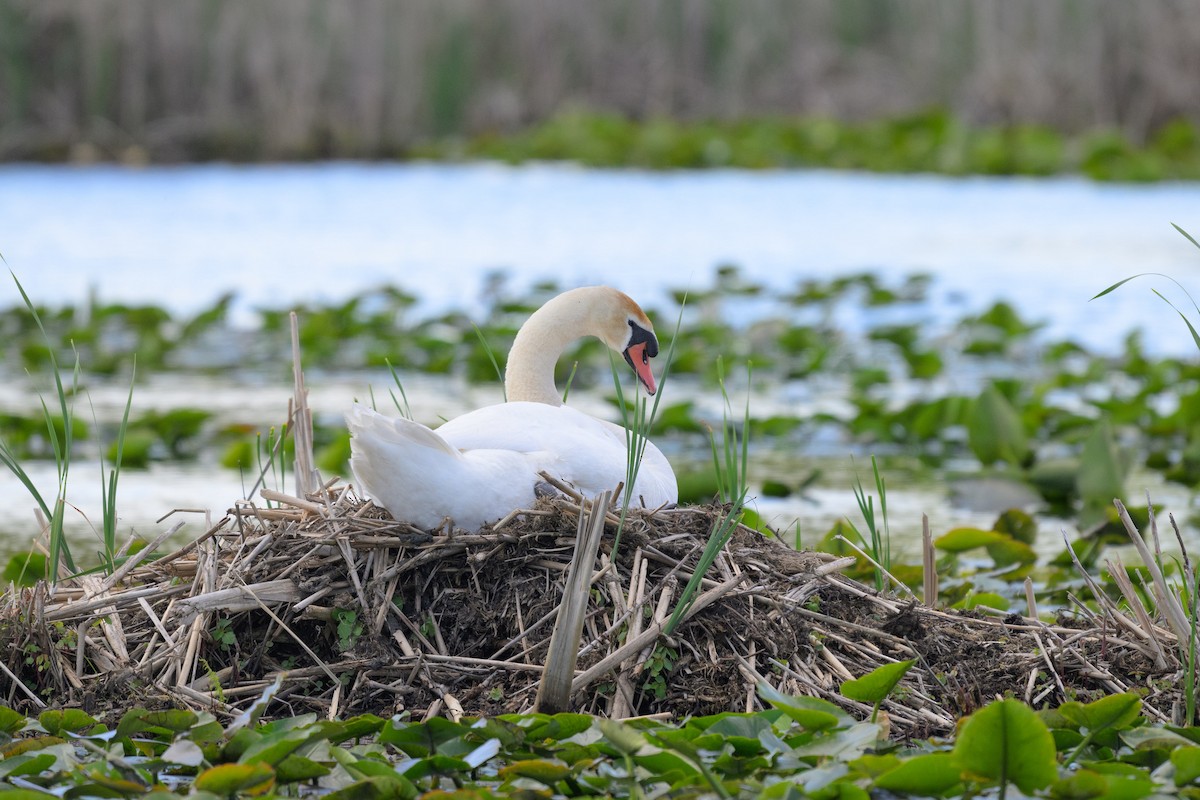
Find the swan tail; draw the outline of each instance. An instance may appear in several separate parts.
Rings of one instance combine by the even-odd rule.
[[[387,417],[356,403],[346,415],[346,421],[352,440],[364,441],[363,437],[394,445],[415,445],[437,451],[456,459],[462,459],[462,453],[450,444],[441,436],[424,425],[402,418]]]

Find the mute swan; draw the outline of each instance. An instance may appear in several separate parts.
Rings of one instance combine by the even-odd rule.
[[[540,470],[555,475],[589,497],[616,486],[626,478],[626,434],[623,428],[563,405],[554,383],[554,365],[570,342],[592,335],[622,354],[650,395],[657,390],[648,360],[659,352],[652,325],[640,307],[625,294],[609,287],[585,287],[559,294],[536,311],[519,330],[509,354],[505,378],[507,402],[478,409],[451,420],[435,430],[407,419],[386,417],[357,404],[345,416],[351,436],[351,468],[361,491],[396,517],[429,530],[450,516],[458,527],[473,530],[533,504]],[[647,442],[633,496],[650,508],[677,501],[677,483],[670,466],[658,448]]]

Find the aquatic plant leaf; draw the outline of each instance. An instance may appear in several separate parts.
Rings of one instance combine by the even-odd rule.
[[[979,606],[984,606],[1006,612],[1009,608],[1009,600],[1000,595],[990,592],[981,592],[971,594],[960,603],[953,607],[970,610]]]
[[[1119,762],[1088,762],[1087,767],[1105,778],[1108,783],[1108,791],[1104,796],[1106,800],[1139,800],[1162,788],[1141,769],[1133,765]]]
[[[1069,777],[1055,781],[1052,785],[1050,790],[1051,796],[1058,800],[1090,800],[1105,795],[1109,788],[1109,781],[1102,775],[1092,770],[1082,769]]]
[[[418,788],[398,774],[393,774],[389,776],[381,775],[372,776],[355,782],[323,796],[323,800],[408,800],[418,795]]]
[[[989,555],[997,566],[1001,566],[1033,564],[1037,561],[1037,553],[1027,544],[1007,537],[1003,540],[986,546]]]
[[[1170,760],[1175,769],[1174,781],[1176,786],[1182,786],[1196,782],[1200,777],[1200,747],[1191,746],[1176,748],[1170,755]]]
[[[47,563],[46,554],[30,552],[17,554],[10,557],[1,576],[5,583],[14,583],[20,587],[31,587],[36,585],[39,579],[46,575]]]
[[[1058,776],[1055,745],[1049,730],[1030,708],[1020,701],[1009,699],[995,702],[970,716],[963,725],[953,751],[963,769],[979,780],[1001,783],[1015,783],[1026,795],[1046,787]]]
[[[39,722],[49,735],[56,736],[66,733],[78,733],[84,729],[89,728],[97,724],[97,720],[80,709],[67,709],[63,710],[50,710],[42,712],[39,716]]]
[[[384,744],[389,744],[407,754],[419,758],[426,757],[435,752],[445,743],[461,738],[468,730],[461,725],[441,717],[434,717],[422,723],[399,723],[394,721],[380,731],[379,741]]]
[[[760,698],[779,710],[808,730],[821,731],[848,724],[852,721],[846,713],[833,704],[818,698],[806,697],[794,697],[785,695],[768,683],[759,683],[756,691]]]
[[[985,388],[973,404],[967,416],[968,443],[972,451],[983,465],[989,465],[998,461],[1003,461],[1016,465],[1023,465],[1028,461],[1031,453],[1027,437],[1020,418],[1010,402],[995,385],[991,384]]]
[[[1032,545],[1036,541],[1038,529],[1036,520],[1028,513],[1020,509],[1014,508],[1000,514],[993,526],[993,530],[1007,534],[1017,541]]]
[[[455,775],[467,773],[473,768],[469,763],[462,759],[444,755],[435,754],[425,758],[418,759],[403,771],[404,777],[410,780],[418,780],[434,775]],[[390,770],[390,765],[374,762]],[[369,762],[365,759],[360,761],[360,765]]]
[[[914,795],[932,796],[941,794],[961,782],[961,769],[957,759],[952,752],[941,752],[919,755],[905,760],[898,766],[875,779],[874,788]]]
[[[882,730],[879,724],[868,722],[853,724],[849,728],[823,732],[816,736],[809,743],[794,747],[793,754],[799,757],[829,757],[841,762],[848,762],[859,758],[875,745],[882,736]]]
[[[16,733],[26,726],[28,719],[23,715],[6,706],[0,705],[0,733],[11,735]]]
[[[306,757],[293,754],[288,756],[275,765],[277,783],[292,783],[313,780],[330,774],[331,769],[323,764]]]
[[[1142,705],[1140,697],[1131,693],[1123,693],[1104,697],[1090,703],[1084,704],[1077,701],[1070,701],[1061,705],[1058,710],[1061,715],[1072,723],[1093,733],[1109,728],[1120,730],[1127,728],[1139,718]]]
[[[512,762],[500,768],[499,776],[507,781],[519,777],[531,779],[548,786],[552,786],[558,781],[571,774],[571,768],[564,763],[545,759],[527,759]]]
[[[1107,506],[1114,497],[1120,497],[1124,495],[1125,473],[1118,455],[1112,433],[1111,426],[1106,420],[1100,420],[1083,445],[1080,468],[1076,479],[1078,490],[1085,503]]]
[[[57,760],[53,753],[40,752],[38,753],[16,755],[0,759],[0,778],[25,775],[34,775],[51,768]],[[9,793],[5,792],[4,797],[9,797]]]
[[[1003,542],[1008,539],[1007,535],[994,531],[986,531],[981,529],[963,527],[951,530],[934,540],[935,547],[948,552],[958,553]]]
[[[196,776],[193,785],[195,789],[228,797],[238,793],[256,795],[266,793],[274,784],[275,772],[268,764],[259,763],[254,765],[234,764],[224,764],[207,769]]]
[[[265,763],[273,766],[278,763],[305,744],[312,738],[312,733],[303,729],[276,731],[266,735],[246,749],[239,758],[238,762],[244,764]]]
[[[596,721],[604,737],[606,742],[621,752],[627,754],[632,754],[648,743],[646,737],[640,732],[628,725],[614,720],[601,719]]]
[[[915,658],[881,666],[858,678],[843,682],[839,690],[842,695],[850,699],[865,703],[873,704],[878,703],[885,699],[915,663]]]
[[[168,763],[194,767],[200,766],[204,760],[204,754],[202,748],[192,741],[186,739],[182,739],[172,743],[162,754],[161,758]]]
[[[892,771],[904,763],[899,757],[892,753],[882,755],[876,754],[868,754],[852,761],[850,765],[855,772],[866,777],[875,778]]]
[[[159,711],[148,711],[141,716],[140,720],[144,725],[162,728],[177,733],[181,733],[192,729],[201,718],[193,711],[181,709],[171,709]]]

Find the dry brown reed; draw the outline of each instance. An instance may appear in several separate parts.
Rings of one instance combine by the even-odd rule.
[[[266,0],[250,3],[234,0],[0,0],[0,157],[61,157],[71,144],[85,143],[107,157],[298,157],[395,155],[425,136],[512,129],[545,119],[566,106],[580,105],[642,118],[664,115],[689,119],[795,113],[861,120],[942,105],[973,124],[1040,122],[1070,132],[1108,125],[1138,141],[1165,120],[1178,116],[1200,121],[1200,18],[1189,3],[1061,0],[729,0],[596,2],[589,0]]]

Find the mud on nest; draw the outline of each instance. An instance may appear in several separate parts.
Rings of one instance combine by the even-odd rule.
[[[481,531],[418,530],[357,499],[348,487],[335,487],[300,499],[269,492],[274,508],[240,505],[195,543],[108,579],[86,578],[9,593],[0,609],[0,637],[7,669],[19,679],[10,683],[2,702],[31,713],[42,702],[118,712],[132,705],[181,705],[233,716],[278,678],[283,684],[267,715],[334,714],[490,715],[531,710],[573,549],[580,505],[566,496],[541,500],[536,507]],[[1044,705],[1142,686],[1179,668],[1107,621],[1085,630],[1023,618],[954,614],[883,595],[838,573],[848,560],[793,549],[740,526],[708,572],[690,616],[670,637],[660,635],[638,650],[625,643],[665,621],[724,508],[708,506],[629,513],[613,558],[617,514],[610,512],[593,576],[572,701],[580,712],[618,716],[699,714],[756,709],[755,685],[765,680],[785,692],[823,697],[863,716],[871,710],[838,694],[839,683],[894,660],[917,659],[900,688],[885,704],[895,735],[948,733],[957,718],[1002,693]],[[1147,689],[1147,713],[1165,717],[1178,693],[1170,680]]]

